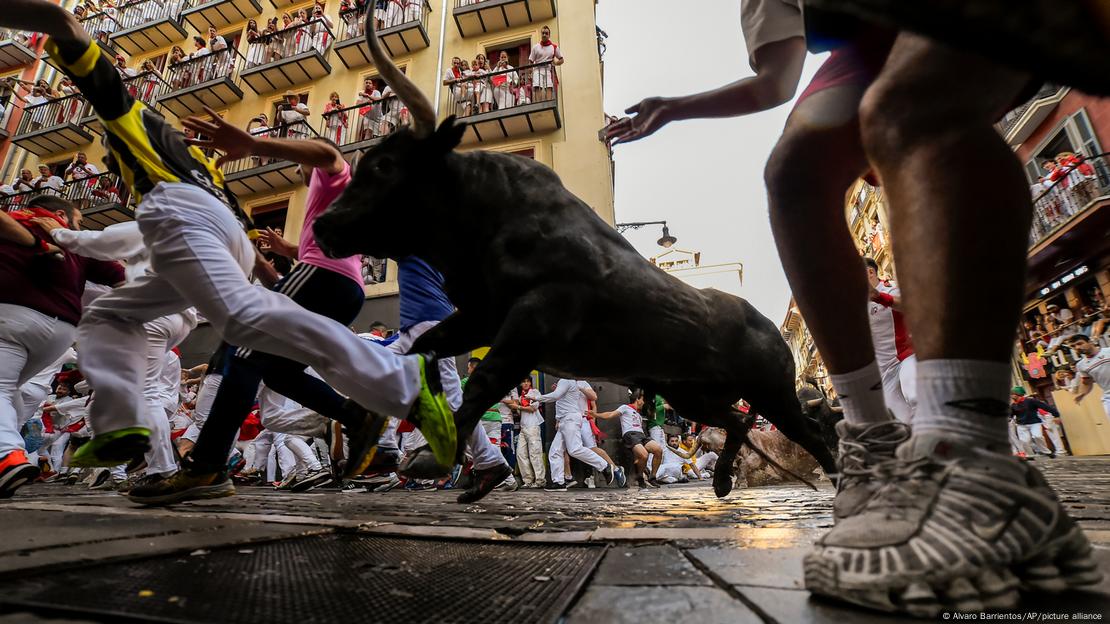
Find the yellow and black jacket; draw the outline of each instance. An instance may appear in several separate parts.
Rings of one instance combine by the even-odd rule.
[[[122,178],[132,192],[137,203],[160,182],[186,183],[202,188],[232,210],[248,232],[253,234],[254,226],[249,217],[240,208],[234,195],[226,189],[222,172],[215,164],[215,159],[207,157],[199,148],[186,144],[182,133],[170,125],[164,117],[131,96],[117,70],[94,41],[87,44],[49,39],[44,46],[47,52],[58,61],[59,66],[76,84],[84,98],[88,100],[103,124],[109,149],[115,160]]]

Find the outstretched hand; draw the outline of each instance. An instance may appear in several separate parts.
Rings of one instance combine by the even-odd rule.
[[[204,109],[209,116],[209,120],[191,116],[183,120],[182,125],[200,135],[206,135],[207,139],[195,138],[185,139],[186,143],[203,148],[210,148],[222,152],[216,163],[217,167],[222,167],[225,163],[251,155],[255,138],[247,132],[232,125],[222,118],[210,107],[204,105]]]
[[[670,102],[667,98],[651,97],[643,100],[639,103],[626,109],[625,113],[636,116],[620,118],[603,129],[605,141],[612,145],[634,141],[651,135],[671,121],[670,114]]]

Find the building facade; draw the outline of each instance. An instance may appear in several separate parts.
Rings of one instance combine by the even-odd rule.
[[[309,0],[134,0],[126,2],[63,0],[106,53],[119,58],[134,96],[173,119],[202,113],[207,105],[233,124],[257,134],[296,138],[325,137],[337,143],[350,160],[408,122],[408,110],[386,89],[370,59],[363,32],[367,10],[375,17],[382,42],[397,64],[435,103],[440,120],[454,113],[471,124],[460,149],[505,151],[529,157],[554,169],[567,187],[612,224],[613,220],[613,184],[610,154],[597,135],[605,120],[602,108],[602,70],[593,2],[559,3],[554,0]],[[41,54],[41,43],[21,33],[0,34],[0,78],[44,79],[55,92],[42,94],[29,85],[17,85],[5,105],[7,135],[0,131],[3,183],[16,182],[21,170],[47,164],[65,183],[60,193],[80,203],[92,228],[133,218],[133,209],[121,185],[109,173],[78,178],[64,174],[80,151],[102,172],[99,123],[79,93],[70,94],[60,75]],[[291,162],[247,157],[224,166],[227,184],[259,225],[280,228],[289,240],[299,236],[307,192]],[[364,274],[368,301],[356,326],[378,320],[397,325],[395,266],[385,260],[367,259]],[[566,62],[562,65],[528,60],[546,27]],[[455,56],[479,70],[479,55],[489,59],[488,66],[475,74],[452,71]],[[34,193],[16,188],[3,199],[7,207],[16,206]]]

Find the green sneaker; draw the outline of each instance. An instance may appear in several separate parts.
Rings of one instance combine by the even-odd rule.
[[[421,389],[407,419],[419,428],[432,450],[437,461],[442,468],[443,475],[447,474],[455,462],[457,450],[457,434],[454,416],[447,403],[440,378],[434,355],[417,355],[421,381]],[[432,366],[427,366],[430,361]]]
[[[164,505],[191,500],[211,499],[236,495],[236,490],[225,471],[210,473],[192,472],[193,467],[187,456],[182,462],[182,469],[168,477],[152,479],[145,478],[136,483],[127,494],[128,500],[145,505]]]
[[[96,435],[75,452],[69,462],[69,467],[112,467],[128,463],[150,451],[150,440],[151,430],[143,427],[130,427]]]

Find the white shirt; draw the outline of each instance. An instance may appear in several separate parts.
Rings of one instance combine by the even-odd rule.
[[[87,162],[83,164],[74,162],[66,169],[66,175],[78,180],[87,178],[100,173],[98,169],[94,164]]]
[[[282,124],[292,124],[305,121],[306,117],[310,114],[309,109],[305,103],[299,103],[291,108],[283,108],[279,113],[279,118]]]
[[[112,224],[100,231],[88,230],[77,231],[63,228],[52,231],[52,237],[58,246],[77,255],[105,261],[122,260],[126,263],[125,274],[129,283],[144,273],[149,264],[149,252],[143,241],[136,221]]]
[[[899,355],[900,347],[904,350],[908,348],[908,334],[902,314],[891,307],[872,301],[868,301],[868,311],[870,327],[876,360],[880,370],[886,371],[898,365],[900,361]],[[876,291],[896,297],[900,297],[900,290],[892,281],[888,284],[880,282],[876,287]]]
[[[500,414],[502,424],[513,424],[514,422],[512,410],[504,401],[513,400],[514,398],[515,391],[504,397],[502,401],[498,403],[498,410]]]
[[[540,426],[543,424],[543,419],[538,409],[534,411],[530,411],[521,409],[521,427]],[[534,387],[524,394],[523,399],[527,399],[529,405],[533,405],[539,401],[540,394]],[[511,396],[523,405],[524,403],[518,392],[514,389]]]
[[[130,78],[135,76],[139,73],[135,69],[126,67],[122,68],[116,66],[117,70],[124,79]]]
[[[59,177],[54,175],[46,176],[40,176],[31,182],[38,189],[50,188],[56,191],[61,191],[64,185],[64,181]]]
[[[1110,394],[1110,347],[1106,348],[1102,348],[1095,356],[1086,356],[1076,364],[1076,370],[1079,374],[1079,378],[1085,381],[1092,381],[1101,388],[1104,394]]]
[[[217,34],[215,37],[209,39],[209,48],[211,52],[218,52],[227,49],[227,44],[225,38]]]
[[[588,382],[566,379],[560,379],[552,393],[541,395],[535,399],[542,403],[556,402],[556,420],[560,420],[567,416],[582,416],[584,412],[582,408],[585,399],[582,393],[582,387],[589,388]]]
[[[741,26],[749,57],[749,63],[754,70],[756,66],[754,58],[759,48],[771,43],[787,40],[796,37],[805,37],[805,29],[799,0],[741,0]]]
[[[629,405],[622,405],[616,409],[619,414],[622,436],[632,431],[643,433],[642,417],[641,414]]]
[[[537,43],[532,46],[529,57],[529,63],[536,64],[551,61],[556,58],[563,59],[561,51],[555,43],[551,41],[551,45],[547,46]]]

